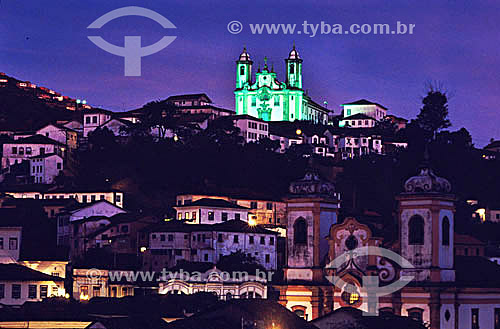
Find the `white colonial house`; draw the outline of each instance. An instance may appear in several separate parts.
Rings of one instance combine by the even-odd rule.
[[[367,116],[372,118],[377,121],[383,120],[387,115],[388,109],[380,104],[369,101],[365,99],[361,99],[354,102],[342,104],[343,112],[343,120],[349,120],[348,118],[355,115],[359,114],[363,114]]]
[[[131,121],[124,119],[117,118],[113,118],[99,126],[99,129],[106,128],[110,130],[115,136],[119,136],[123,137],[128,135],[126,131],[124,129],[128,127],[133,124]]]
[[[79,135],[78,131],[69,127],[62,125],[54,123],[55,124],[49,124],[42,127],[36,131],[36,134],[45,136],[54,140],[62,144],[67,145],[71,149],[76,149],[78,146],[78,135]],[[65,124],[73,127],[74,123],[73,122],[69,122]]]
[[[239,205],[238,204],[221,199],[204,198],[189,203],[184,200],[184,204],[174,207],[177,213],[177,219],[186,221],[187,223],[194,224],[211,224],[222,223],[231,220],[239,220],[248,222],[248,220],[250,209]]]
[[[267,298],[267,275],[257,276],[255,271],[251,271],[254,273],[249,273],[241,271],[224,271],[214,266],[207,270],[201,268],[196,271],[189,272],[189,275],[184,272],[172,272],[164,278],[164,282],[160,282],[159,287],[159,294],[194,294],[200,292],[208,292],[216,294],[222,300],[229,300],[235,298]]]
[[[375,124],[377,120],[373,117],[365,114],[363,113],[358,113],[353,115],[345,117],[341,120],[340,119],[339,126],[342,127],[363,128],[371,128],[375,127]]]
[[[7,305],[21,305],[29,301],[34,302],[43,300],[44,298],[65,296],[64,282],[64,278],[49,275],[15,263],[0,264],[0,304]]]
[[[117,297],[134,296],[134,284],[131,282],[114,282],[110,277],[110,270],[105,269],[87,268],[74,268],[72,273],[73,283],[73,298],[76,300],[88,300],[94,297]]]
[[[6,194],[16,198],[50,199],[74,199],[81,203],[88,204],[97,201],[102,201],[104,200],[117,206],[118,207],[123,208],[124,204],[124,195],[121,191],[113,189],[99,189],[71,188],[31,189],[26,189],[22,188],[20,189],[13,189],[5,191]]]
[[[183,205],[188,205],[195,201],[202,199],[221,199],[233,203],[235,203],[240,206],[250,209],[249,220],[252,223],[260,224],[284,226],[286,225],[286,203],[280,200],[253,197],[241,195],[235,196],[208,194],[197,194],[193,193],[189,194],[178,194],[176,198],[176,203],[178,206]]]
[[[41,135],[33,135],[33,136],[12,141],[3,144],[2,168],[7,168],[14,164],[17,164],[36,156],[55,153],[64,158],[65,145],[48,137]]]
[[[63,158],[57,154],[53,153],[51,154],[47,154],[35,156],[29,159],[30,163],[30,175],[33,179],[31,180],[35,183],[40,184],[50,184],[54,183],[55,178],[63,171]]]
[[[367,133],[363,133],[358,130],[357,132],[349,133],[343,135],[338,138],[338,149],[343,159],[353,158],[359,156],[371,154],[382,154],[382,140],[381,136],[374,134]]]
[[[22,234],[22,227],[17,225],[13,223],[11,218],[5,218],[2,220],[9,220],[9,224],[5,223],[5,224],[0,223],[0,263],[7,261],[7,262],[19,260],[20,256],[20,250]]]
[[[255,142],[261,139],[265,138],[269,138],[269,127],[268,122],[258,118],[247,115],[234,115],[229,118],[232,118],[234,125],[240,129],[240,133],[247,143],[251,142]]]
[[[175,266],[180,261],[217,263],[222,256],[226,256],[239,251],[256,259],[259,264],[268,270],[275,270],[277,266],[277,239],[278,233],[264,228],[258,225],[252,226],[240,220],[231,220],[223,223],[211,225],[204,224],[194,225],[186,224],[174,220],[156,225],[146,230],[149,235],[149,247],[144,251],[143,260],[143,269],[160,271],[165,267],[169,268]]]
[[[107,122],[112,118],[113,112],[106,110],[93,108],[91,109],[87,109],[83,111],[83,136],[84,138],[88,137],[89,133],[93,131],[102,125]]]
[[[105,218],[121,213],[126,213],[123,209],[105,200],[101,200],[90,204],[79,204],[58,214],[57,229],[57,241],[58,245],[69,245],[72,234],[71,227],[72,229],[71,223],[74,222],[84,220],[93,217],[103,217],[102,222],[98,221],[89,221],[90,225],[106,226],[111,222]]]

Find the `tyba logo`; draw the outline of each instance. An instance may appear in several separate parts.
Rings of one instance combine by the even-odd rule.
[[[88,36],[89,40],[102,49],[109,53],[119,56],[124,57],[125,76],[141,76],[141,58],[150,55],[157,53],[172,43],[177,38],[174,36],[165,36],[157,42],[151,45],[145,47],[141,47],[141,36],[124,36],[124,47],[120,47],[109,43],[99,36]],[[87,28],[92,29],[99,29],[107,23],[117,18],[129,16],[139,16],[148,18],[158,23],[164,28],[177,28],[168,19],[154,11],[145,8],[132,6],[116,9],[107,13],[100,17],[90,24]]]

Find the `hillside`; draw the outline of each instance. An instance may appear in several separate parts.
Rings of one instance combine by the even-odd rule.
[[[37,86],[27,81],[22,81],[4,74],[0,72],[0,131],[13,130],[19,131],[36,129],[45,124],[57,120],[63,120],[76,119],[80,117],[81,113],[80,111],[69,110],[75,108],[75,100],[47,88]]]

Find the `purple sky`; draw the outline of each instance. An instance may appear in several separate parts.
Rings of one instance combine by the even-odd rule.
[[[34,1],[0,0],[0,71],[56,90],[75,98],[85,98],[92,105],[117,110],[136,108],[151,100],[162,99],[172,94],[206,92],[217,104],[234,110],[235,61],[245,44],[256,65],[266,56],[275,67],[279,79],[283,80],[284,61],[294,41],[303,59],[304,87],[317,102],[329,101],[329,108],[339,113],[339,104],[364,98],[383,104],[395,115],[412,118],[418,113],[426,82],[439,80],[453,96],[450,101],[450,116],[453,130],[465,127],[473,134],[475,145],[484,146],[491,137],[500,138],[500,117],[496,107],[500,102],[499,16],[500,2],[496,0],[475,1],[465,0],[375,1],[325,0],[251,1],[160,1],[96,0]],[[300,25],[306,20],[310,23],[349,24],[397,23],[416,24],[414,35],[317,35],[313,38],[306,35],[252,35],[248,23],[288,23]],[[87,39],[87,35],[100,35],[108,42],[122,46],[125,35],[141,35],[143,46],[155,43],[165,34],[178,36],[172,44],[160,52],[142,59],[142,77],[123,77],[123,58],[104,52]],[[87,26],[97,18],[111,10],[130,5],[142,6],[158,12],[170,20],[177,28],[165,30],[156,22],[140,17],[123,17],[110,22],[98,31],[87,30]],[[233,20],[241,21],[244,27],[242,33],[234,35],[227,31],[227,23]]]

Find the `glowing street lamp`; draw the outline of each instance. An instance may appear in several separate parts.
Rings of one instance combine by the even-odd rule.
[[[302,136],[302,131],[299,127],[296,131],[296,135],[300,136],[301,134]]]
[[[256,226],[257,224],[256,220],[252,218],[251,217],[248,221],[249,226]]]

